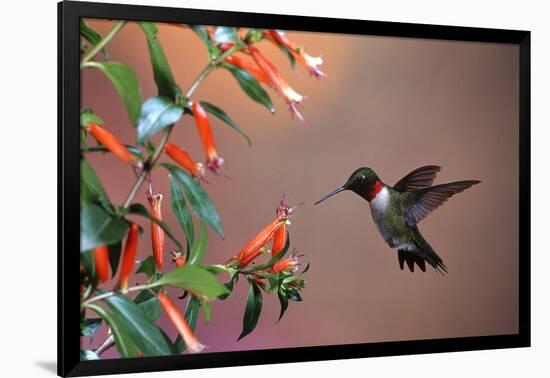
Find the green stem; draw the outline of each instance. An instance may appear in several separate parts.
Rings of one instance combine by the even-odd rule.
[[[99,300],[103,299],[108,298],[116,294],[118,292],[111,291],[109,292],[103,293],[89,299],[85,301],[81,304],[81,307],[86,307],[90,304]],[[143,285],[140,285],[128,288],[126,292],[132,292],[147,289],[151,289],[149,288],[155,287],[155,285],[147,284]]]
[[[153,153],[148,164],[144,168],[134,183],[126,199],[123,204],[123,209],[128,208],[140,189],[148,174],[156,164],[170,136],[174,125],[171,125],[166,128],[165,132]],[[209,63],[201,72],[184,95],[188,99],[193,95],[200,85],[206,78],[219,64],[223,62],[226,57],[243,48],[243,45],[235,45],[226,51],[217,58]]]
[[[103,49],[112,39],[123,27],[127,21],[118,21],[112,29],[106,34],[104,38],[87,53],[82,59],[80,65],[82,69],[85,63],[89,61]]]

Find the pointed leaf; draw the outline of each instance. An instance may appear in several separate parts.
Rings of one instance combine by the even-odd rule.
[[[207,245],[207,231],[205,223],[201,223],[200,226],[199,238],[196,243],[194,243],[190,251],[189,259],[187,264],[194,265],[199,265],[202,263],[206,249]]]
[[[122,247],[122,242],[120,241],[116,243],[108,246],[109,254],[109,258],[111,269],[112,278],[116,275],[120,259]]]
[[[200,220],[211,226],[223,239],[224,235],[223,230],[219,216],[208,195],[197,181],[177,166],[165,163],[161,165],[169,171],[177,182],[182,185],[183,190],[191,207]]]
[[[139,267],[136,272],[137,273],[144,273],[147,277],[148,279],[152,277],[155,274],[156,270],[155,261],[153,256],[150,256],[141,262]]]
[[[151,63],[154,75],[154,79],[158,89],[159,96],[165,96],[173,100],[175,99],[176,95],[175,89],[176,85],[169,65],[161,45],[157,38],[157,28],[155,24],[150,22],[139,22],[140,26],[146,35],[149,51]]]
[[[272,114],[275,111],[271,100],[267,93],[261,86],[257,80],[247,72],[235,66],[228,64],[222,64],[221,66],[231,72],[231,73],[245,93],[254,101],[266,107]]]
[[[153,287],[164,285],[168,285],[185,289],[194,294],[203,296],[207,298],[215,298],[228,292],[225,286],[218,281],[213,274],[202,268],[187,264],[179,268],[177,268],[161,277],[161,278],[152,284]]]
[[[208,112],[212,114],[227,124],[235,130],[245,138],[250,146],[251,144],[251,140],[242,130],[223,110],[212,104],[204,101],[199,102],[203,108]]]
[[[134,302],[137,303],[142,310],[147,316],[151,321],[156,321],[160,317],[161,311],[160,301],[159,301],[157,296],[149,290],[143,290],[134,298]]]
[[[96,68],[100,70],[109,78],[124,101],[131,123],[135,124],[139,116],[142,101],[138,78],[130,67],[122,63],[116,62],[99,62],[93,61],[85,63],[85,67]]]
[[[277,322],[279,322],[282,318],[288,307],[288,303],[289,303],[288,299],[285,294],[280,291],[278,291],[278,296],[280,304],[280,314],[278,319]]]
[[[158,327],[152,322],[138,305],[121,295],[116,295],[104,299],[114,313],[125,319],[127,328],[132,339],[145,356],[151,356],[168,355],[171,353],[171,349],[164,338]]]
[[[243,338],[254,330],[256,326],[261,312],[262,306],[262,296],[260,288],[254,283],[250,281],[250,286],[248,294],[244,317],[243,320],[243,328],[238,340]]]
[[[188,247],[189,249],[194,243],[194,226],[192,218],[190,213],[187,207],[183,192],[178,181],[176,181],[170,174],[169,178],[171,191],[171,204],[172,210],[178,222],[184,231],[187,239]]]
[[[122,358],[127,358],[136,357],[137,355],[136,347],[132,339],[126,326],[126,322],[117,314],[110,312],[95,304],[89,304],[88,308],[95,312],[105,320],[112,332],[115,340],[115,345]]]
[[[108,197],[102,184],[95,172],[87,160],[81,158],[80,163],[80,192],[81,206],[85,206],[94,202],[98,202],[99,198],[102,197],[108,200]]]
[[[144,102],[142,106],[137,125],[137,137],[138,143],[142,143],[144,139],[148,138],[163,128],[165,128],[177,122],[181,117],[183,113],[183,108],[177,105],[167,98],[165,97],[151,97]]]
[[[93,46],[96,46],[102,39],[101,35],[95,30],[86,23],[83,18],[80,18],[80,35]],[[106,59],[109,59],[109,55],[104,47],[102,50],[101,50]]]
[[[83,252],[99,246],[113,244],[118,242],[124,238],[128,230],[128,225],[124,220],[112,217],[99,206],[91,204],[81,209],[80,222],[80,251]]]
[[[204,26],[202,25],[189,25],[189,26],[201,39],[206,47],[207,47],[208,55],[210,59],[214,59],[218,56],[220,55],[220,51],[215,44],[209,37],[207,32]]]
[[[214,39],[217,44],[228,42],[242,43],[238,37],[237,32],[237,28],[235,27],[230,27],[221,26],[217,27],[214,33]]]

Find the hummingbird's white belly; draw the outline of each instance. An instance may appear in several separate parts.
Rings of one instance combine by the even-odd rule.
[[[387,187],[383,187],[373,200],[369,203],[373,219],[381,235],[391,248],[403,250],[412,251],[416,249],[414,245],[409,243],[404,243],[400,238],[395,236],[394,230],[391,230],[384,218],[386,216],[391,200],[390,196],[391,196],[390,192]]]

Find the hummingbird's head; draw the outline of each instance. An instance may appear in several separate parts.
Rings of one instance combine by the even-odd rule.
[[[363,197],[364,197],[370,193],[373,187],[380,181],[377,175],[371,168],[365,167],[361,167],[352,173],[346,182],[343,186],[324,196],[314,204],[318,204],[332,196],[336,194],[346,190],[350,190]]]

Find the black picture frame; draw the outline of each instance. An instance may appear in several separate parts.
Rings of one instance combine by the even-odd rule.
[[[82,2],[63,1],[58,4],[58,244],[58,375],[63,376],[77,376],[247,365],[355,358],[396,355],[523,347],[530,347],[530,83],[530,31],[525,31],[356,20],[220,11]],[[509,335],[485,336],[308,347],[231,352],[144,358],[79,361],[80,337],[78,331],[79,295],[78,256],[74,252],[79,246],[79,171],[79,130],[74,125],[79,123],[80,79],[79,58],[79,21],[81,17],[94,18],[271,28],[288,30],[450,40],[504,43],[519,46],[519,213],[519,266],[519,333]]]

